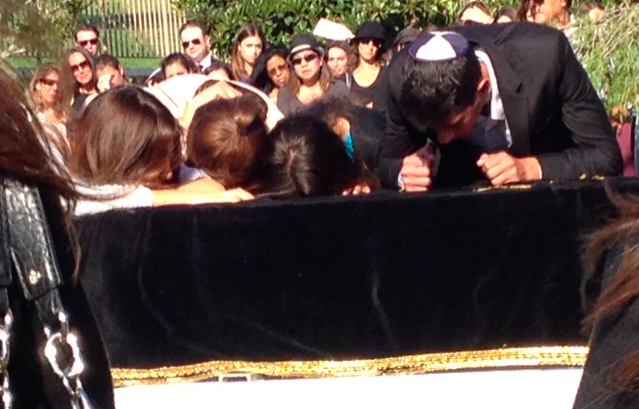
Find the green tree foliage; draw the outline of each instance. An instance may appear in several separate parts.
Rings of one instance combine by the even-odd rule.
[[[64,45],[68,44],[70,35],[78,21],[82,11],[92,0],[0,0],[0,57],[5,58],[23,55],[28,49],[30,54],[40,59],[44,56],[58,55],[62,53]]]
[[[639,104],[639,7],[628,2],[608,9],[605,20],[594,24],[586,20],[578,21],[578,28],[573,38],[573,47],[580,60],[588,73],[593,84],[603,97],[608,108],[618,105],[624,105],[628,103]]]

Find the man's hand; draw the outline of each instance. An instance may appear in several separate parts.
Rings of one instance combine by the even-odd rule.
[[[477,163],[478,166],[490,181],[493,186],[499,186],[510,183],[525,182],[533,181],[541,179],[541,170],[539,162],[535,157],[516,158],[504,151],[496,153],[488,154],[482,154]]]
[[[400,172],[405,191],[413,192],[427,191],[432,183],[432,170],[435,159],[434,148],[432,145],[427,145],[408,156],[404,157]]]

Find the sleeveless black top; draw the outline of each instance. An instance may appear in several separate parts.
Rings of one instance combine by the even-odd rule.
[[[358,84],[354,76],[352,76],[351,81],[350,90],[351,94],[355,99],[358,102],[362,103],[363,105],[367,105],[374,100],[376,90],[382,78],[385,67],[381,67],[381,68],[374,82],[370,85],[366,87],[363,87]]]

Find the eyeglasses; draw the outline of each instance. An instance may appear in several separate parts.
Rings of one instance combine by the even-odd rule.
[[[99,38],[92,38],[94,39],[85,40],[77,42],[83,47],[85,47],[89,44],[93,45],[97,45],[99,40],[97,39]]]
[[[282,72],[288,69],[288,65],[286,64],[281,64],[268,70],[268,74],[271,76],[273,76],[277,74],[278,72]]]
[[[182,43],[182,47],[185,49],[187,49],[191,43],[196,46],[200,45],[202,43],[202,39],[197,38],[189,41],[183,41]]]
[[[75,64],[70,66],[72,72],[74,72],[87,69],[91,67],[91,65],[88,60],[85,60],[77,64]]]
[[[291,63],[295,66],[301,65],[303,60],[304,61],[308,63],[309,63],[317,59],[318,55],[314,53],[312,53],[304,56],[298,57],[300,58],[295,58],[291,59]]]
[[[40,82],[47,86],[51,87],[58,84],[58,81],[56,80],[46,78],[42,78],[41,80],[40,78]]]

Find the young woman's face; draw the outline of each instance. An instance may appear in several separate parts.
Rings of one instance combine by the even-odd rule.
[[[165,78],[167,79],[171,78],[175,76],[188,74],[189,73],[186,67],[185,67],[181,64],[177,62],[167,66],[165,70]]]
[[[272,81],[278,88],[284,85],[290,78],[291,72],[288,64],[285,59],[278,55],[275,55],[268,60],[266,65],[267,73]]]
[[[348,56],[345,50],[339,47],[333,47],[328,50],[327,55],[327,64],[332,73],[334,77],[339,77],[346,73],[348,66]]]
[[[85,85],[91,82],[93,78],[93,74],[91,65],[89,61],[79,52],[75,52],[70,54],[68,58],[68,62],[71,68],[72,73],[77,83],[81,85]]]
[[[239,43],[238,49],[242,58],[250,65],[254,65],[257,59],[262,51],[263,45],[261,40],[259,36],[252,36],[246,38]]]
[[[291,62],[294,68],[295,73],[300,80],[304,83],[307,83],[319,80],[320,71],[322,64],[321,58],[317,52],[311,49],[300,51],[291,58]]]
[[[39,94],[44,105],[47,106],[52,106],[57,101],[58,97],[59,75],[55,71],[51,71],[35,84],[35,89]]]
[[[565,0],[534,0],[531,5],[531,10],[528,11],[527,18],[529,21],[541,24],[545,24],[556,20],[564,10],[566,6]]]
[[[358,50],[360,58],[361,59],[367,62],[372,63],[376,61],[377,57],[380,47],[379,41],[372,39],[363,39],[358,41]]]

